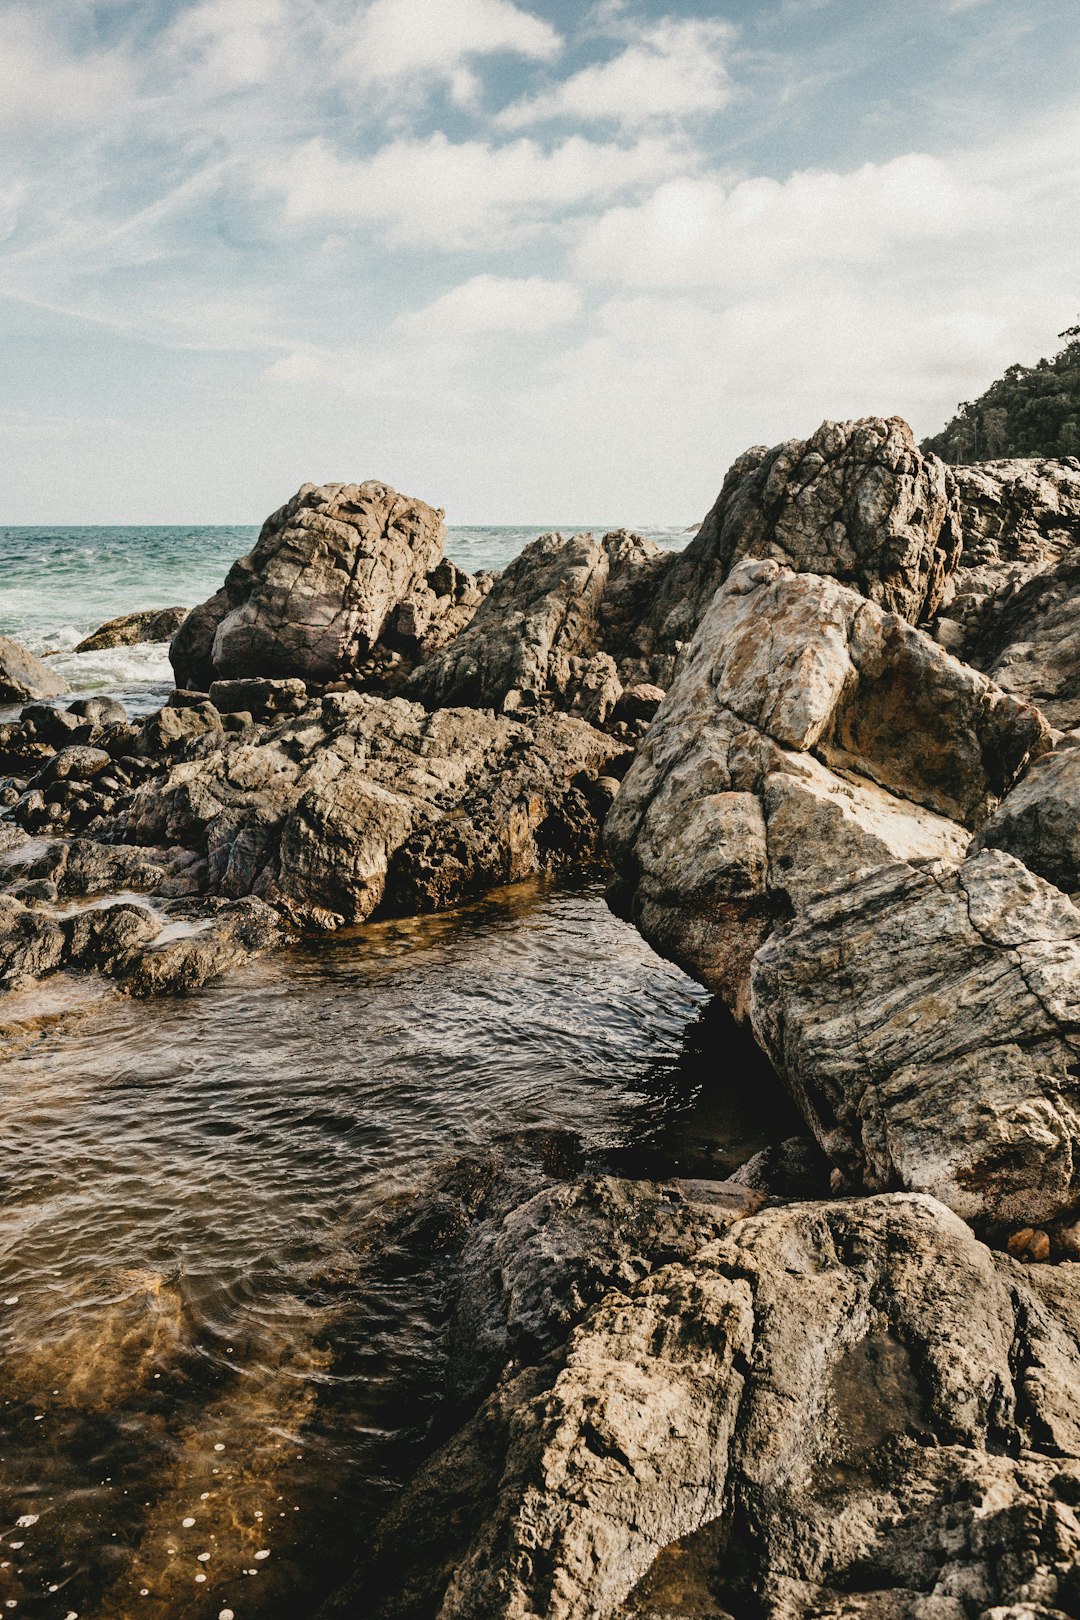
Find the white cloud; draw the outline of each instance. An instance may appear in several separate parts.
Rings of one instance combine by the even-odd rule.
[[[506,0],[373,0],[348,32],[350,40],[343,63],[346,71],[360,86],[384,90],[388,98],[409,89],[407,81],[446,82],[455,101],[467,104],[475,99],[479,86],[468,64],[474,58],[503,52],[543,62],[553,59],[562,47],[559,34],[545,21]]]
[[[202,0],[197,4],[181,12],[169,35],[168,44],[221,87],[240,87],[261,84],[270,78],[275,64],[278,47],[289,19],[284,0]]]
[[[581,311],[583,300],[581,291],[571,283],[537,277],[517,278],[481,274],[457,286],[423,308],[400,317],[397,328],[409,336],[423,338],[457,338],[497,332],[519,334],[544,332],[573,320]]]
[[[662,121],[679,121],[720,110],[731,98],[733,89],[725,58],[735,30],[723,21],[666,19],[651,28],[635,31],[635,42],[612,59],[581,70],[544,93],[514,102],[498,115],[499,124],[514,129],[557,119],[588,123],[611,122],[627,130]]]
[[[0,127],[17,130],[40,125],[47,130],[91,121],[118,108],[130,92],[130,67],[119,52],[97,52],[77,58],[66,51],[60,40],[47,34],[30,11],[14,8],[0,14]]]
[[[713,177],[676,179],[663,184],[643,203],[611,209],[584,229],[575,257],[579,271],[590,279],[643,287],[752,286],[813,264],[863,265],[878,259],[897,244],[955,236],[990,222],[1001,203],[988,185],[960,179],[944,161],[926,155],[908,154],[881,164],[866,164],[850,172],[806,171],[782,180],[751,178],[729,187]]]
[[[549,151],[533,140],[521,139],[498,147],[479,141],[452,143],[441,131],[424,140],[399,139],[381,148],[370,159],[341,156],[322,138],[307,142],[279,163],[264,165],[259,173],[262,186],[282,193],[289,220],[332,219],[381,223],[394,243],[487,251],[520,237],[540,223],[587,204],[605,203],[615,194],[653,182],[679,167],[679,155],[669,143],[648,138],[628,147],[573,136]]]

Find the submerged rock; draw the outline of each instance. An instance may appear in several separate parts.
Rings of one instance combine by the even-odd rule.
[[[234,564],[222,588],[208,601],[194,609],[174,639],[169,652],[179,687],[206,691],[216,678],[281,677],[324,683],[361,666],[403,605],[418,592],[426,599],[434,593],[430,580],[441,564],[444,539],[443,513],[371,480],[362,484],[304,485],[287,504],[265,521],[254,551]]]
[[[102,624],[74,648],[75,653],[93,652],[119,646],[170,641],[179,630],[187,617],[189,610],[183,607],[143,610],[119,616]]]
[[[0,635],[0,703],[7,704],[25,703],[31,700],[62,696],[67,690],[66,682],[40,658],[11,638]]]

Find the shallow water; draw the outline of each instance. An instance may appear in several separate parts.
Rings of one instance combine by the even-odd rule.
[[[8,1010],[26,1023],[0,1073],[4,1159],[0,1171],[0,1601],[46,1620],[203,1619],[230,1608],[238,1620],[303,1620],[344,1572],[364,1526],[394,1491],[430,1416],[438,1371],[435,1325],[413,1267],[372,1269],[364,1258],[376,1214],[442,1162],[516,1132],[566,1129],[628,1171],[729,1170],[775,1130],[770,1097],[728,1026],[705,1012],[702,992],[609,915],[595,885],[509,889],[451,915],[380,924],[260,961],[180,1002],[133,1003],[94,983],[46,985]]]

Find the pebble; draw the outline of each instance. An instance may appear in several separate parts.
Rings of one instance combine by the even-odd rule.
[[[185,1517],[182,1521],[182,1527],[187,1528],[193,1527],[196,1522],[194,1517]]]
[[[196,1556],[199,1562],[204,1562],[209,1561],[211,1554],[205,1551]]]
[[[195,1575],[195,1581],[198,1583],[204,1583],[208,1577],[201,1571]]]
[[[235,1620],[233,1609],[223,1609],[219,1614],[218,1620]]]
[[[37,1523],[40,1516],[37,1514],[24,1514],[17,1519],[16,1524],[18,1528],[28,1528]]]
[[[214,1448],[215,1452],[222,1452],[226,1449],[224,1444],[219,1442],[220,1443],[215,1443]]]
[[[269,1557],[270,1553],[269,1549],[263,1549],[255,1552],[254,1556],[256,1560],[263,1560]]]

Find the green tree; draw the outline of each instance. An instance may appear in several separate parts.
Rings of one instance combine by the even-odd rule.
[[[1055,355],[1040,359],[1034,366],[1013,365],[976,400],[961,402],[954,417],[940,433],[923,440],[922,450],[934,452],[949,462],[1006,457],[1053,457],[1080,456],[1080,323],[1058,334],[1065,346]]]

